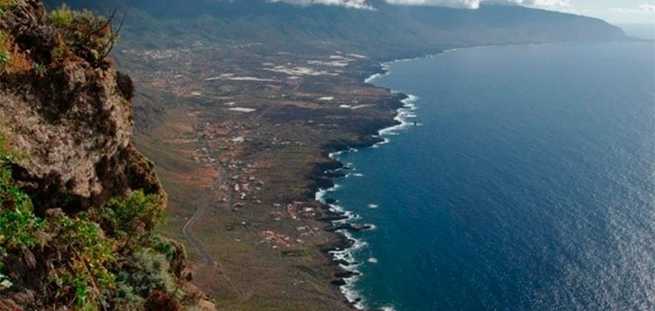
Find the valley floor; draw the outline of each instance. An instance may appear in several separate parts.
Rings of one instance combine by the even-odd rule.
[[[222,310],[350,310],[335,284],[339,284],[342,271],[328,258],[325,251],[348,244],[343,238],[328,231],[330,224],[326,220],[339,218],[313,199],[316,189],[330,185],[330,170],[340,166],[328,158],[328,153],[352,145],[371,144],[378,129],[391,125],[400,99],[387,90],[364,84],[363,79],[380,68],[365,56],[337,51],[304,54],[267,51],[255,44],[216,47],[195,43],[187,48],[160,50],[132,49],[125,47],[117,52],[117,59],[135,81],[139,93],[136,100],[137,142],[139,149],[155,162],[170,197],[168,223],[163,229],[167,234],[185,241],[194,265],[194,283],[207,292]]]

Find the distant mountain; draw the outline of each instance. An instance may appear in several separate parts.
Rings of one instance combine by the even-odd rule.
[[[98,1],[73,0],[65,2],[74,7],[88,7],[107,12],[115,8],[128,12],[127,37],[136,36],[144,45],[148,44],[147,39],[173,33],[184,34],[184,39],[209,39],[214,41],[247,42],[260,42],[272,47],[282,48],[292,46],[308,48],[337,47],[359,51],[383,58],[422,54],[429,51],[462,46],[516,43],[530,43],[569,41],[594,41],[621,40],[627,38],[622,30],[601,20],[582,16],[515,6],[487,5],[475,10],[430,7],[390,5],[381,0],[368,1],[376,10],[366,10],[322,5],[300,6],[257,0],[220,1],[214,0],[198,0],[193,2],[181,0],[109,0]],[[60,0],[48,0],[50,6],[60,5]],[[175,44],[176,37],[171,37],[171,44]]]

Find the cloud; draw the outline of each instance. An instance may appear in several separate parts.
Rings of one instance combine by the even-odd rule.
[[[366,0],[268,0],[271,2],[283,2],[291,4],[306,6],[307,5],[312,5],[316,4],[340,6],[359,9],[371,9]]]
[[[386,2],[391,4],[425,6],[440,6],[460,8],[477,9],[482,3],[486,3],[510,5],[517,5],[541,8],[553,8],[558,9],[571,7],[570,0],[385,0]]]
[[[643,11],[648,12],[655,13],[655,4],[643,4],[639,6],[639,9]]]
[[[610,11],[616,13],[622,14],[641,15],[647,15],[654,14],[655,12],[655,4],[643,4],[635,8],[611,8]]]
[[[478,9],[482,3],[487,3],[511,5],[517,5],[540,8],[563,9],[571,7],[570,0],[383,0],[389,4],[398,5],[425,6],[435,6],[470,9]],[[366,9],[372,9],[367,0],[268,0],[272,2],[283,2],[298,5],[311,5],[316,4],[342,6],[351,8]]]
[[[571,4],[570,0],[515,0],[514,2],[519,5],[534,7],[549,8],[570,8]]]
[[[475,9],[479,8],[480,0],[385,0],[388,4],[403,5],[426,6],[442,6],[447,7],[462,8]]]

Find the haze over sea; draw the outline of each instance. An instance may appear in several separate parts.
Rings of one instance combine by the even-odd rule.
[[[342,186],[328,196],[338,199],[340,205],[360,216],[357,222],[376,224],[376,230],[353,234],[367,244],[353,253],[363,274],[354,286],[371,309],[391,306],[400,311],[467,310],[655,310],[655,45],[651,43],[596,43],[472,48],[390,65],[390,75],[376,79],[372,83],[419,96],[416,125],[396,132],[388,144],[338,156],[355,168],[350,176],[337,182]]]

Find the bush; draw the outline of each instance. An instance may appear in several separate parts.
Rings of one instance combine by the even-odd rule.
[[[8,167],[9,163],[13,161],[14,157],[8,150],[5,139],[0,136],[0,251],[13,250],[24,248],[31,248],[38,244],[37,232],[42,228],[42,222],[34,214],[31,200],[27,195],[14,185],[10,170]]]
[[[117,35],[113,31],[110,21],[106,18],[99,16],[88,10],[76,11],[71,9],[63,4],[59,9],[53,10],[49,15],[49,20],[52,25],[61,30],[62,38],[64,42],[64,46],[58,46],[59,51],[53,51],[53,58],[56,59],[60,56],[65,56],[68,49],[76,55],[81,57],[95,64],[101,61],[108,55],[117,39]]]
[[[115,276],[111,271],[116,262],[113,250],[113,241],[105,237],[98,224],[82,218],[72,218],[65,216],[58,216],[48,221],[48,231],[55,236],[48,246],[53,247],[63,254],[68,255],[67,264],[61,266],[66,267],[51,275],[51,281],[60,292],[58,294],[64,296],[72,296],[78,308],[84,310],[94,310],[108,300],[115,286]]]
[[[56,27],[63,28],[67,28],[73,25],[74,17],[74,11],[69,8],[65,3],[59,8],[51,11],[49,15],[49,19],[50,23]]]
[[[31,248],[39,244],[38,234],[44,223],[34,215],[31,209],[31,203],[17,204],[15,207],[9,208],[0,212],[0,243],[5,250],[19,250],[23,248]],[[20,200],[25,199],[21,193]],[[9,203],[9,201],[4,201],[3,204]]]
[[[164,255],[148,248],[144,248],[135,253],[131,260],[131,264],[136,272],[121,275],[128,278],[123,280],[132,285],[136,292],[146,296],[154,290],[161,290],[172,294],[176,289],[176,282],[170,272],[170,264]]]
[[[129,235],[138,236],[143,232],[149,232],[162,220],[163,212],[159,197],[154,195],[145,195],[143,191],[135,191],[126,198],[117,198],[110,200],[101,212],[102,222],[108,225],[107,229],[111,231]]]

